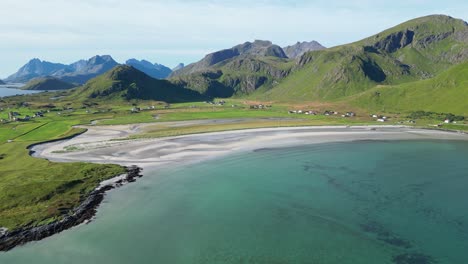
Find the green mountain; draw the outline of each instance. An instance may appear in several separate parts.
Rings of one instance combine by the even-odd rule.
[[[324,50],[309,52],[300,57],[290,75],[268,91],[257,92],[254,97],[267,99],[294,100],[333,100],[356,94],[367,90],[379,85],[391,85],[432,78],[444,70],[450,67],[468,60],[468,25],[465,21],[441,15],[433,15],[412,20],[357,42]]]
[[[27,90],[43,90],[41,91],[50,90],[63,90],[70,89],[75,87],[75,85],[62,81],[56,78],[50,77],[46,77],[42,78],[36,78],[30,81],[24,86],[20,89]]]
[[[76,89],[70,97],[80,99],[95,99],[118,100],[130,100],[134,99],[153,100],[169,102],[179,102],[203,100],[204,98],[197,92],[177,86],[165,80],[160,80],[152,78],[131,66],[123,65],[119,65],[102,75],[90,80],[84,85]]]
[[[378,86],[358,95],[345,99],[354,105],[372,111],[392,111],[396,112],[405,111],[416,111],[421,110],[437,112],[451,113],[468,116],[468,61],[464,63],[454,66],[435,77],[430,79],[389,86]]]
[[[196,63],[188,65],[185,67],[172,73],[170,81],[178,85],[186,87],[212,97],[229,97],[235,95],[241,95],[250,94],[258,88],[264,85],[272,85],[283,78],[288,75],[294,63],[288,59],[282,48],[267,41],[257,40],[253,42],[248,42],[236,46],[232,48],[223,50],[206,55],[204,59]]]

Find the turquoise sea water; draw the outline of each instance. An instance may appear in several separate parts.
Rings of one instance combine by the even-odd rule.
[[[0,263],[35,263],[39,264],[64,263],[161,263],[165,264],[192,263],[264,263],[369,264],[384,263],[411,264],[441,263],[468,263],[468,142],[444,141],[362,141],[346,143],[330,143],[278,149],[261,149],[253,152],[241,153],[197,164],[149,172],[140,181],[109,193],[92,224],[80,226],[39,242],[35,242],[6,253],[0,253]]]

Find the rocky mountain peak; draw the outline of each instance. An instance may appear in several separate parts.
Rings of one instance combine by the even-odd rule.
[[[289,46],[283,48],[283,49],[289,59],[290,58],[294,59],[301,56],[305,53],[311,51],[326,49],[320,43],[316,41],[305,42],[307,41],[301,42],[298,41],[296,44]]]

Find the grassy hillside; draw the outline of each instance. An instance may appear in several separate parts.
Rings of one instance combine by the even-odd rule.
[[[385,112],[414,111],[420,110],[429,111],[451,113],[468,116],[468,62],[466,62],[451,68],[437,76],[431,79],[413,82],[392,86],[379,86],[356,96],[345,100],[352,104],[369,110]]]
[[[299,60],[292,73],[275,87],[265,93],[259,91],[252,97],[273,100],[334,100],[362,92],[379,85],[391,85],[431,78],[450,67],[468,60],[468,25],[464,21],[445,16],[438,15],[419,18],[399,25],[373,36],[357,42],[324,50],[306,53]]]
[[[68,83],[52,77],[46,77],[44,78],[37,78],[30,81],[24,86],[20,89],[27,90],[43,90],[41,91],[50,90],[63,90],[70,89],[75,87],[75,85]]]
[[[130,66],[125,65],[121,65],[114,68],[106,73],[88,81],[84,86],[78,88],[72,93],[71,97],[80,100],[96,99],[115,100],[130,100],[134,99],[151,100],[170,102],[174,102],[195,101],[203,99],[198,92],[182,88],[165,80],[154,79],[140,71]]]

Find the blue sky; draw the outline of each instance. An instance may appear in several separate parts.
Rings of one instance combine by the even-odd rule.
[[[423,0],[387,1],[378,0],[336,1],[329,0],[299,1],[259,0],[255,1],[239,0],[216,1],[212,0],[173,1],[150,0],[82,0],[78,1],[60,0],[2,0],[0,11],[0,77],[5,78],[33,57],[55,62],[69,63],[98,54],[111,54],[119,63],[133,57],[163,64],[173,68],[178,62],[189,63],[199,60],[207,53],[257,39],[266,39],[283,46],[300,41],[316,40],[328,47],[347,43],[358,40],[405,21],[417,17],[432,14],[445,14],[468,21],[468,4],[464,1],[447,0],[443,1]]]

